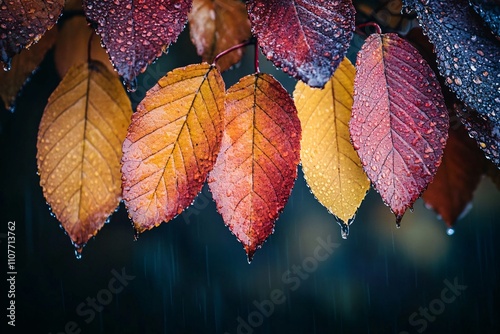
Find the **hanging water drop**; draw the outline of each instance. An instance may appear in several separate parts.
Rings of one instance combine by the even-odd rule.
[[[453,228],[448,228],[446,232],[448,233],[446,234],[450,236],[453,235],[455,232]]]
[[[124,80],[124,83],[126,87],[127,91],[132,93],[136,91],[138,85],[137,78],[135,78],[130,81],[126,80]]]
[[[5,63],[4,61],[3,67],[4,71],[10,71],[11,69],[11,63],[12,59],[10,58],[9,57]]]
[[[77,260],[80,260],[82,257],[82,253],[83,247],[79,246],[75,246],[75,256]]]

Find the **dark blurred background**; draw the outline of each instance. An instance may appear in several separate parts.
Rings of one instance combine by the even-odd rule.
[[[500,333],[499,254],[499,192],[488,178],[484,178],[475,194],[473,208],[456,226],[454,235],[448,237],[445,225],[419,201],[415,205],[415,212],[405,214],[401,229],[396,229],[394,217],[373,189],[369,192],[358,213],[347,240],[341,239],[339,226],[309,191],[300,171],[288,204],[276,224],[275,232],[255,255],[249,266],[242,246],[224,225],[206,188],[192,207],[173,221],[145,233],[137,241],[123,205],[84,250],[80,261],[75,258],[72,245],[45,203],[36,170],[36,141],[38,125],[48,97],[59,82],[50,52],[19,98],[15,112],[0,109],[0,243],[4,269],[7,261],[7,221],[16,221],[16,327],[8,332],[68,333],[391,333]],[[139,77],[139,89],[130,95],[135,106],[157,79],[171,69],[199,61],[186,29],[171,50]],[[391,1],[382,1],[379,9],[372,1],[365,1],[357,8],[359,17],[394,23],[397,30],[403,30],[411,23],[398,27],[390,10]],[[252,52],[247,52],[241,64],[224,75],[227,88],[253,69]],[[332,254],[325,260],[312,267],[311,257],[318,246],[318,237],[336,244]],[[261,57],[261,71],[275,75],[291,93],[296,82],[277,70]],[[310,270],[290,275],[294,284],[283,279],[287,271],[304,265]],[[353,60],[363,38],[355,37],[349,56]],[[94,297],[106,304],[93,311],[89,303]],[[280,292],[284,294],[271,309],[267,301]],[[129,279],[118,283],[115,273],[125,273]],[[110,292],[110,282],[121,291]],[[6,314],[7,303],[3,298],[2,308]],[[268,307],[261,311],[255,304]],[[3,314],[2,327],[7,321]]]

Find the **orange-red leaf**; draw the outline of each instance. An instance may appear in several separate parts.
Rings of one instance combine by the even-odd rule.
[[[474,140],[469,137],[466,130],[461,126],[456,130],[450,130],[448,140],[444,152],[442,162],[433,180],[422,196],[426,204],[434,209],[448,226],[452,227],[457,220],[465,213],[472,200],[474,191],[477,187],[481,179],[485,166],[485,160],[476,144]]]
[[[440,163],[447,137],[449,124],[448,112],[444,104],[444,98],[434,73],[415,48],[395,34],[372,34],[366,41],[358,55],[354,100],[350,124],[351,138],[367,174],[384,201],[396,215],[398,224],[406,210],[411,206],[427,186],[434,176]]]
[[[233,46],[250,38],[251,34],[250,29],[250,24],[247,13],[246,6],[239,0],[193,0],[193,7],[189,15],[190,34],[191,38],[197,49],[197,53],[201,56],[203,61],[212,62],[217,54]],[[217,65],[222,72],[239,62],[243,54],[243,49],[241,48],[232,52],[218,60]]]
[[[64,0],[54,0],[50,1],[42,0],[11,0],[0,2],[0,59],[4,64],[4,68],[10,68],[10,62],[13,56],[18,53],[24,48],[28,48],[33,43],[37,42],[45,32],[55,24],[61,13],[64,5]]]
[[[104,65],[94,62],[73,66],[50,97],[40,123],[37,144],[37,157],[40,180],[44,195],[53,211],[79,252],[89,239],[97,233],[118,205],[121,198],[120,165],[121,147],[132,113],[131,104],[118,78],[108,71]]]
[[[6,109],[14,110],[14,104],[17,96],[29,77],[37,68],[44,58],[46,53],[54,44],[58,32],[56,26],[45,34],[38,43],[34,44],[28,49],[13,57],[10,71],[6,71],[0,70],[0,95],[5,105]]]
[[[208,173],[212,168],[220,148],[223,129],[223,118],[225,87],[219,72],[214,66],[203,63],[176,69],[170,72],[148,91],[146,97],[138,106],[123,145],[122,169],[123,175],[123,197],[131,218],[137,231],[141,232],[159,225],[164,221],[168,222],[190,205],[201,189]]]
[[[209,185],[218,209],[226,225],[243,245],[250,262],[256,250],[274,230],[274,223],[283,209],[290,195],[296,177],[299,158],[301,132],[300,123],[293,100],[283,87],[271,75],[258,73],[246,76],[228,90],[226,102],[225,127],[221,150],[209,179]]]

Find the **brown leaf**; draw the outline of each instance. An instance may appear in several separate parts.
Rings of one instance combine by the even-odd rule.
[[[98,61],[105,65],[111,73],[116,73],[105,50],[101,45],[101,40],[90,27],[87,22],[84,16],[75,16],[64,21],[62,26],[55,46],[54,59],[59,76],[62,78],[71,67],[82,64],[88,61],[88,50],[90,37],[92,38],[90,46],[91,50],[90,55],[91,60]]]
[[[79,253],[89,239],[97,233],[118,205],[121,198],[121,180],[120,167],[121,149],[132,112],[130,102],[118,78],[108,71],[104,65],[96,62],[91,62],[72,67],[50,97],[40,123],[37,145],[37,159],[43,193],[53,212],[69,236]]]
[[[37,42],[45,32],[55,24],[61,13],[64,5],[64,0],[53,0],[49,1],[43,0],[11,0],[0,2],[0,61],[4,63],[4,68],[10,68],[10,64],[12,57],[20,52],[23,48],[27,48],[33,43]]]
[[[189,20],[191,39],[196,47],[198,55],[200,55],[204,61],[211,63],[219,53],[251,37],[250,24],[247,13],[246,6],[239,0],[193,0],[193,7],[188,16]],[[239,62],[243,54],[243,49],[241,48],[232,52],[218,60],[217,65],[221,72],[226,70],[235,64]]]
[[[473,193],[477,187],[482,177],[485,160],[474,140],[469,137],[466,130],[461,126],[455,130],[450,129],[448,139],[441,164],[434,178],[422,196],[425,203],[436,211],[447,225],[450,227],[467,212],[473,197]]]
[[[15,101],[22,88],[29,78],[36,70],[44,58],[48,50],[54,45],[57,35],[57,27],[54,27],[45,34],[38,43],[32,45],[29,49],[21,51],[21,53],[13,57],[10,71],[6,71],[0,70],[0,96],[5,104],[5,108],[13,111],[15,106]]]

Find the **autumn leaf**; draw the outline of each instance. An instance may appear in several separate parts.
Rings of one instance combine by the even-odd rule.
[[[202,56],[202,60],[211,63],[218,54],[227,49],[250,38],[251,37],[250,24],[247,13],[246,6],[239,0],[193,0],[193,7],[188,16],[189,20],[191,39],[196,47],[198,55]],[[232,52],[218,60],[217,64],[221,72],[226,70],[240,61],[243,54],[243,49],[241,48]]]
[[[72,67],[50,97],[40,123],[37,144],[37,159],[43,193],[54,214],[60,222],[79,253],[89,239],[97,233],[118,205],[121,198],[121,180],[120,167],[121,147],[132,112],[130,102],[119,80],[100,63],[92,62]]]
[[[28,49],[13,57],[10,71],[4,71],[0,70],[0,96],[5,104],[5,108],[13,111],[15,106],[15,101],[22,88],[29,78],[36,70],[44,58],[46,53],[53,45],[56,39],[57,33],[57,28],[53,28],[44,35],[39,42],[33,45]]]
[[[168,222],[190,205],[201,189],[208,173],[212,168],[219,151],[222,137],[225,87],[219,72],[216,67],[203,63],[176,69],[170,72],[149,90],[144,100],[138,105],[123,145],[122,171],[123,175],[123,197],[129,213],[139,233],[157,226],[163,221]]]
[[[437,57],[438,67],[441,75],[445,78],[445,82],[458,97],[462,101],[482,115],[486,116],[496,123],[500,125],[500,61],[500,43],[493,34],[486,33],[483,23],[479,16],[470,8],[467,0],[429,1],[423,2],[419,0],[405,0],[406,8],[415,10],[424,32],[434,46]]]
[[[433,180],[429,185],[427,189],[422,195],[422,197],[427,206],[434,209],[445,223],[451,228],[455,223],[459,219],[467,212],[471,205],[473,194],[481,179],[484,169],[484,159],[474,140],[469,137],[466,130],[461,126],[455,130],[450,129],[449,134],[442,161]]]
[[[473,110],[460,104],[456,104],[454,109],[455,109],[458,116],[467,129],[470,136],[476,140],[477,144],[484,153],[487,159],[488,159],[500,169],[500,125],[496,124],[492,121],[484,118]]]
[[[274,230],[274,223],[287,202],[297,175],[301,135],[300,122],[292,99],[283,87],[269,74],[257,73],[244,77],[228,90],[226,100],[225,129],[220,152],[213,170],[209,178],[209,186],[222,218],[231,231],[244,246],[249,261],[251,261],[255,252]]]
[[[354,103],[352,109],[352,118],[350,122],[350,132],[354,147],[357,151],[365,171],[384,201],[395,214],[398,225],[406,210],[411,207],[433,178],[440,163],[447,137],[449,122],[448,112],[444,104],[444,98],[434,73],[415,48],[395,34],[373,34],[367,38],[357,57],[357,71],[354,88]]]
[[[355,28],[355,11],[351,0],[328,1],[286,0],[248,0],[247,4],[253,33],[258,39],[259,44],[267,58],[283,71],[313,87],[323,87],[333,74],[346,54]]]
[[[50,1],[40,0],[12,0],[0,2],[0,59],[4,64],[5,69],[10,69],[11,59],[24,48],[29,48],[32,44],[37,42],[47,30],[48,30],[55,24],[61,13],[64,5],[64,0],[54,0]]]
[[[294,98],[302,128],[301,153],[301,162],[305,178],[314,195],[337,219],[342,228],[342,237],[347,238],[349,224],[370,187],[370,183],[362,168],[360,160],[350,141],[349,124],[353,99],[355,68],[348,59],[344,58],[334,75],[323,89],[312,88],[299,81],[296,86],[294,93]]]
[[[57,40],[54,53],[54,60],[58,74],[62,78],[71,67],[75,65],[79,65],[88,61],[89,53],[88,49],[90,46],[90,56],[91,60],[98,61],[105,65],[111,73],[116,73],[111,64],[108,56],[105,50],[101,45],[101,40],[88,25],[84,16],[75,16],[63,21]]]
[[[475,11],[481,16],[484,21],[497,36],[500,36],[500,0],[469,0],[470,4]]]
[[[84,8],[87,18],[95,24],[97,33],[101,36],[103,42],[114,66],[122,77],[130,90],[135,90],[135,77],[144,71],[149,64],[162,54],[171,43],[175,42],[187,22],[187,15],[191,7],[192,0],[152,0],[147,2],[138,0],[84,0]]]

